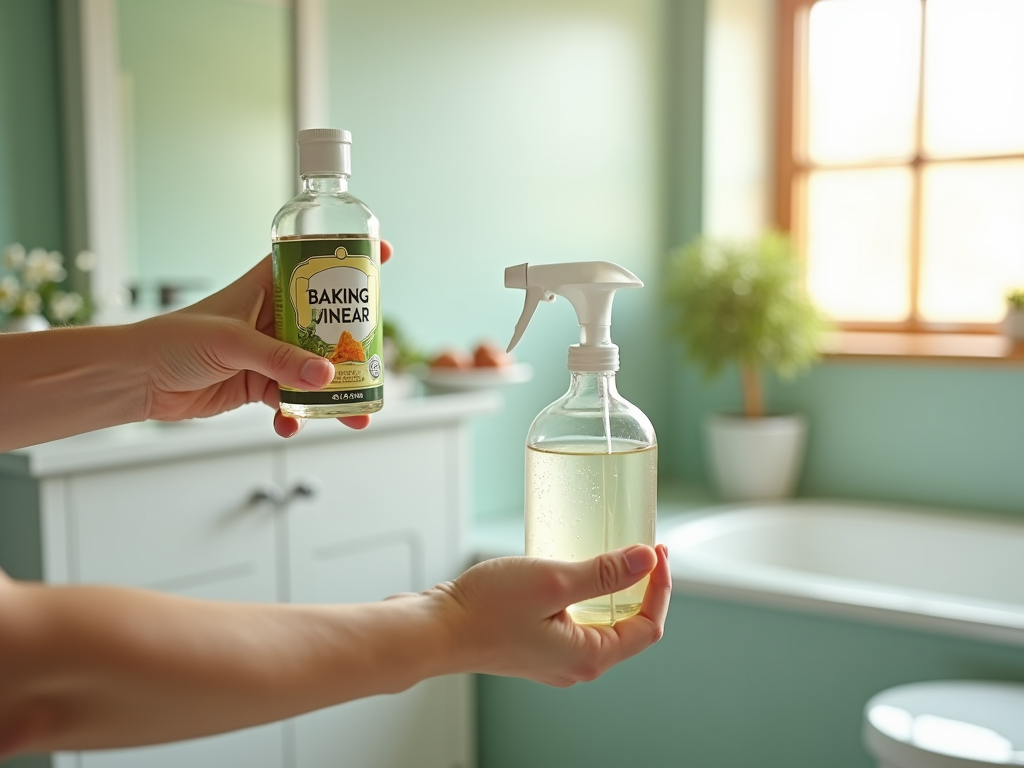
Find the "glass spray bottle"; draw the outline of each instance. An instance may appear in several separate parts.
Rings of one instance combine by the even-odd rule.
[[[618,347],[610,342],[611,306],[616,289],[643,286],[631,272],[610,262],[581,262],[568,264],[522,265],[506,269],[505,286],[526,289],[526,302],[509,350],[518,343],[540,301],[553,301],[556,294],[567,298],[576,310],[581,331],[580,344],[569,347],[568,366],[571,376],[568,393],[538,413],[527,435],[525,501],[527,555],[569,561],[583,560],[608,551],[638,543],[653,545],[655,539],[657,484],[657,444],[654,429],[645,414],[618,394],[614,377],[619,367]],[[569,607],[570,614],[577,623],[611,624],[638,613],[648,583],[646,579],[620,592],[587,600]]]

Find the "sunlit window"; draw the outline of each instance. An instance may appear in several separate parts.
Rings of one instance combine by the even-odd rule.
[[[901,330],[983,330],[1002,319],[1007,291],[1024,285],[1024,0],[783,0],[780,33],[780,123],[777,202],[779,225],[792,231],[807,260],[808,288],[821,307],[844,326]]]

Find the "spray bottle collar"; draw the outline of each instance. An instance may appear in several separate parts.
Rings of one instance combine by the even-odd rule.
[[[616,373],[619,369],[619,350],[616,344],[606,344],[598,346],[588,346],[577,344],[569,346],[567,363],[569,371],[575,373]]]

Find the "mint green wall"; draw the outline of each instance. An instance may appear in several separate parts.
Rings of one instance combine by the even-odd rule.
[[[0,249],[11,242],[60,250],[64,250],[64,218],[58,47],[55,3],[48,0],[0,0]]]
[[[535,768],[645,766],[685,766],[689,768],[869,768],[874,765],[860,745],[861,713],[868,697],[888,687],[916,680],[962,678],[1024,681],[1024,655],[1019,648],[696,598],[674,594],[664,640],[643,654],[618,666],[596,681],[561,690],[519,680],[481,676],[478,683],[480,768]]]
[[[12,242],[20,242],[28,247],[40,246],[50,249],[64,249],[64,212],[62,184],[58,35],[55,4],[44,0],[0,0],[0,249]],[[39,532],[28,524],[32,517],[21,512],[33,508],[33,489],[22,483],[3,487],[3,500],[12,506],[3,513],[19,518],[11,527],[26,522],[20,549],[16,550],[8,543],[0,542],[0,559],[9,564],[11,573],[24,578],[38,578],[40,567],[38,560],[26,554],[38,540]],[[6,768],[49,768],[49,757],[31,755],[0,762]]]
[[[662,153],[662,59],[660,3],[653,0],[508,0],[500,2],[389,0],[375,3],[328,1],[330,121],[353,132],[353,190],[380,216],[383,234],[394,242],[397,257],[384,270],[382,293],[384,312],[431,352],[448,345],[470,348],[481,338],[506,344],[522,309],[523,293],[503,289],[503,268],[519,263],[606,259],[623,263],[651,285],[643,291],[621,291],[615,306],[613,337],[622,349],[621,392],[647,412],[669,442],[669,362],[658,347],[657,276],[664,246]],[[567,389],[566,346],[579,340],[575,318],[567,302],[541,306],[516,355],[537,369],[533,383],[509,388],[503,413],[477,422],[474,453],[475,505],[478,515],[522,514],[524,436],[534,415]]]
[[[798,494],[806,496],[882,500],[960,509],[1024,514],[1024,368],[1012,366],[827,362],[792,382],[770,382],[769,399],[775,410],[804,412],[810,420],[807,460]],[[739,384],[732,373],[708,383],[690,365],[681,364],[678,382],[679,406],[674,415],[674,427],[683,438],[681,470],[686,478],[701,483],[707,482],[700,423],[712,411],[735,409],[740,401]]]
[[[211,292],[238,277],[269,251],[271,221],[278,208],[294,194],[291,83],[290,12],[286,4],[243,2],[236,0],[119,0],[117,4],[120,65],[123,75],[128,213],[128,255],[133,277],[144,284],[199,281]]]
[[[661,95],[664,107],[665,137],[661,149],[665,169],[662,191],[665,255],[671,247],[690,241],[700,233],[703,215],[704,125],[703,113],[705,56],[706,0],[662,0],[660,42],[665,51],[663,80]],[[656,306],[659,353],[665,359],[667,393],[668,429],[661,428],[662,442],[659,465],[662,483],[682,480],[682,468],[686,466],[683,435],[677,430],[676,414],[680,407],[680,383],[683,373],[677,364],[676,345],[667,335],[659,280],[651,300]],[[663,272],[666,260],[660,259]]]

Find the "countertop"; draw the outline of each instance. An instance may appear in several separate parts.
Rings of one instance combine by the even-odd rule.
[[[0,473],[42,477],[104,468],[211,454],[227,450],[280,447],[285,442],[273,431],[271,410],[262,404],[252,404],[212,418],[176,423],[148,422],[124,425],[0,454]],[[372,434],[462,421],[471,417],[497,412],[502,406],[502,396],[495,391],[392,398],[379,413],[373,415],[370,426],[360,431],[346,429],[333,419],[309,420],[301,433],[289,439],[288,444],[313,442],[326,439],[357,439],[362,432]]]

